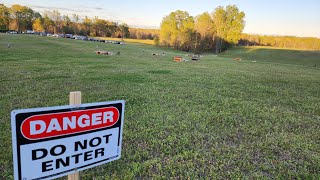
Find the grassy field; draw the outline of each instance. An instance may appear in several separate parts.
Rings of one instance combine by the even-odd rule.
[[[224,57],[236,58],[240,58],[243,60],[255,61],[259,61],[261,63],[265,62],[267,63],[271,63],[276,64],[274,63],[285,64],[292,64],[308,66],[319,67],[320,65],[320,51],[313,51],[293,49],[288,49],[268,47],[262,47],[256,46],[258,47],[237,47],[231,50],[227,51],[226,51],[221,55]]]
[[[68,104],[69,91],[83,91],[83,103],[122,99],[126,101],[126,106],[122,156],[120,160],[85,171],[81,173],[82,179],[152,179],[188,179],[230,179],[239,178],[292,179],[296,178],[309,179],[320,179],[320,59],[319,52],[261,48],[236,48],[217,56],[213,54],[205,54],[199,62],[176,63],[171,60],[173,56],[187,54],[178,51],[159,48],[141,43],[122,45],[26,35],[14,35],[0,34],[0,143],[0,179],[13,179],[13,170],[10,122],[10,111],[14,109],[64,105]],[[94,50],[120,51],[121,55],[109,56],[95,55]],[[166,56],[152,56],[152,53],[161,53],[165,52]],[[7,48],[8,41],[12,44],[12,48]],[[241,56],[242,61],[232,60]]]

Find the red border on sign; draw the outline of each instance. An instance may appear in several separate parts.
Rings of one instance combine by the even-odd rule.
[[[21,134],[27,139],[32,140],[37,140],[60,136],[73,134],[95,130],[103,128],[110,127],[116,124],[120,118],[119,110],[115,107],[111,106],[112,107],[108,107],[93,109],[74,111],[57,113],[43,114],[31,116],[24,120],[20,127]],[[61,128],[61,124],[63,124],[63,117],[69,117],[70,120],[72,116],[74,116],[78,117],[85,114],[89,116],[95,113],[101,113],[104,111],[112,111],[113,113],[113,120],[112,122],[108,121],[105,123],[98,124],[94,125],[91,124],[85,127],[80,127],[77,120],[75,128],[68,129],[59,131],[54,131],[33,135],[31,135],[30,130],[30,124],[27,123],[31,121],[39,119],[41,118],[42,121],[46,123],[46,130],[48,127],[48,125],[50,121],[54,118],[56,118]]]

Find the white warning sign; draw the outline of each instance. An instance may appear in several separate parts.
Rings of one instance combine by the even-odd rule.
[[[70,106],[18,110],[12,111],[12,138],[13,143],[15,179],[21,179],[25,180],[36,179],[52,179],[96,166],[119,159],[121,155],[122,132],[124,112],[124,101],[116,101],[114,102],[83,104],[78,107]]]

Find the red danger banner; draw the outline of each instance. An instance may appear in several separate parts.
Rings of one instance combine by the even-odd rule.
[[[113,161],[119,159],[121,155],[122,137],[124,117],[124,101],[114,101],[110,102],[83,104],[76,106],[60,106],[54,107],[14,110],[11,114],[12,140],[14,167],[14,178],[23,180],[40,179],[51,179],[60,177]]]
[[[65,135],[70,134],[108,127],[116,124],[119,118],[119,111],[114,107],[105,107],[107,108],[102,108],[90,110],[84,110],[68,112],[48,114],[38,115],[32,116],[28,118],[22,123],[21,130],[22,133],[25,138],[33,140]]]

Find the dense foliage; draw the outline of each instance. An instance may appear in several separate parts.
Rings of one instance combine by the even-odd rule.
[[[130,38],[133,39],[150,39],[152,40],[159,36],[159,30],[157,29],[148,29],[134,28],[130,28],[129,30],[130,34]]]
[[[24,32],[28,30],[33,30],[37,32],[57,33],[72,34],[86,35],[108,37],[130,37],[129,27],[125,24],[119,24],[117,23],[97,18],[99,17],[90,18],[86,17],[80,21],[79,15],[73,14],[71,18],[67,15],[61,15],[59,11],[55,10],[51,11],[45,11],[42,15],[28,7],[16,4],[11,6],[10,8],[0,3],[0,30],[14,30],[18,32]]]
[[[97,36],[106,37],[142,39],[153,39],[155,44],[198,53],[205,51],[213,51],[218,53],[234,45],[247,46],[267,46],[285,48],[303,49],[312,50],[320,50],[320,38],[308,38],[288,36],[269,36],[245,34],[241,33],[245,24],[244,18],[245,14],[238,9],[234,4],[226,7],[217,7],[214,12],[210,13],[206,12],[194,17],[190,16],[188,12],[179,10],[171,13],[167,16],[163,18],[160,29],[150,29],[130,28],[125,24],[121,24],[96,17],[92,18],[86,17],[82,19],[76,13],[71,16],[65,15],[61,15],[59,11],[55,10],[51,11],[45,11],[42,15],[28,7],[16,4],[10,7],[0,4],[0,32],[4,32],[10,30],[14,30],[20,32],[24,32],[28,30],[32,30],[37,32],[58,33]]]
[[[320,40],[319,38],[305,37],[282,36],[268,36],[258,35],[242,34],[241,36],[241,40],[239,41],[239,45],[244,46],[268,46],[284,48],[304,49],[311,50],[320,50]]]
[[[198,52],[206,51],[215,49],[217,53],[222,51],[235,44],[237,44],[240,39],[242,30],[244,29],[245,23],[244,19],[245,15],[244,12],[240,12],[238,8],[234,5],[230,5],[224,8],[220,6],[215,9],[215,11],[210,14],[206,12],[202,14],[195,17],[190,16],[188,12],[179,10],[171,13],[167,16],[163,18],[160,29],[160,44],[164,46],[171,46],[177,49],[188,51],[192,50]]]

